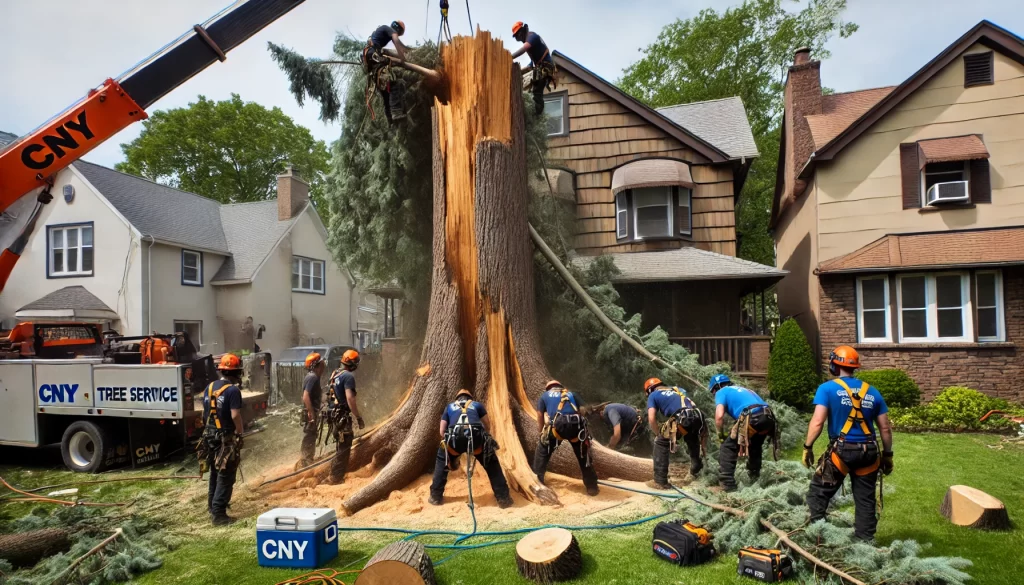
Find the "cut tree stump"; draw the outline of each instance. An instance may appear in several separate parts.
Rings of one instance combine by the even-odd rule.
[[[940,509],[940,513],[956,525],[982,529],[1006,529],[1010,527],[1010,521],[1004,504],[999,500],[975,488],[964,485],[954,485],[949,488]]]
[[[391,544],[378,551],[368,562],[355,581],[355,585],[436,585],[432,562],[423,545],[419,543],[410,541],[400,541]]]
[[[0,535],[0,559],[6,560],[16,567],[32,566],[45,557],[68,550],[71,545],[68,532],[60,528],[48,528],[14,534]]]
[[[580,574],[582,567],[582,554],[577,541],[570,531],[560,528],[547,528],[530,533],[521,539],[516,547],[517,568],[522,576],[537,583],[550,583],[572,579]]]

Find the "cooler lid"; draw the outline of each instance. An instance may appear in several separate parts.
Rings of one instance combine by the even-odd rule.
[[[337,519],[335,510],[331,508],[276,508],[262,514],[258,517],[256,526],[257,530],[288,530],[310,532],[315,532],[325,527]]]

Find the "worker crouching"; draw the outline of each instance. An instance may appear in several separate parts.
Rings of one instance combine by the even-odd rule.
[[[548,382],[536,405],[538,427],[540,438],[533,460],[533,470],[542,484],[549,463],[555,449],[564,441],[569,441],[580,467],[583,481],[588,495],[594,496],[599,492],[597,476],[593,466],[592,455],[592,439],[589,433],[585,417],[579,411],[583,403],[556,380]]]
[[[357,351],[351,349],[344,352],[341,359],[341,368],[334,373],[331,378],[329,399],[324,411],[323,417],[328,428],[328,436],[334,440],[336,448],[330,471],[330,483],[337,484],[343,483],[347,471],[354,435],[354,423],[362,430],[365,424],[358,410],[355,373],[360,361],[360,357]]]
[[[367,76],[366,102],[372,113],[371,98],[375,88],[382,98],[387,121],[391,124],[405,116],[402,95],[403,89],[399,81],[393,79],[390,71],[391,61],[385,51],[386,46],[393,43],[398,59],[405,59],[407,50],[400,38],[405,32],[404,21],[396,20],[389,25],[380,25],[369,37],[361,55],[362,66]]]
[[[225,513],[232,497],[240,457],[244,425],[241,414],[242,398],[240,388],[242,369],[241,360],[235,354],[225,354],[220,361],[218,368],[221,378],[208,385],[203,395],[204,429],[199,448],[201,465],[210,471],[208,491],[208,509],[213,525],[225,525],[234,521]]]
[[[682,389],[665,385],[659,378],[651,378],[644,384],[644,391],[647,398],[648,421],[651,429],[656,435],[653,457],[654,478],[653,485],[660,489],[669,489],[668,475],[670,454],[675,453],[677,440],[682,438],[687,447],[690,460],[690,475],[695,478],[703,468],[702,449],[706,449],[706,444],[708,433],[704,415]],[[656,415],[660,412],[667,420],[659,426]]]
[[[761,474],[764,442],[771,439],[773,447],[773,459],[778,460],[778,429],[775,416],[769,405],[755,392],[749,389],[733,385],[732,381],[724,374],[713,376],[709,384],[709,389],[715,397],[716,406],[715,423],[722,443],[719,456],[719,479],[725,491],[735,491],[737,487],[735,476],[735,471],[739,457],[747,457],[747,471],[752,481],[756,481]],[[724,431],[724,417],[727,412],[736,421],[727,437]]]
[[[877,389],[853,377],[856,369],[860,367],[859,355],[851,346],[840,346],[831,353],[829,360],[829,372],[837,378],[819,386],[814,399],[815,408],[804,445],[803,464],[808,467],[814,465],[813,445],[827,420],[830,445],[817,462],[808,493],[807,502],[812,522],[825,518],[829,502],[843,484],[846,476],[850,476],[855,509],[854,536],[862,541],[873,542],[877,524],[875,488],[879,470],[887,476],[893,470],[892,436],[885,400]],[[874,431],[876,422],[880,433],[884,449],[880,454]]]
[[[428,502],[433,505],[441,505],[449,471],[458,468],[459,457],[463,454],[471,453],[467,462],[467,474],[472,481],[473,458],[480,463],[487,474],[499,508],[508,508],[513,504],[506,481],[496,454],[498,445],[487,431],[487,413],[483,404],[474,401],[469,390],[463,389],[458,392],[455,399],[443,412],[440,424],[441,443],[437,452],[433,478]]]

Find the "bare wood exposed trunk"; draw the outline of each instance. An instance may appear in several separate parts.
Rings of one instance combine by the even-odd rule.
[[[421,543],[409,541],[400,541],[391,544],[378,551],[367,563],[355,581],[355,585],[436,585],[432,561]]]
[[[522,576],[537,583],[551,583],[569,580],[579,575],[582,569],[582,553],[577,541],[570,531],[560,528],[547,528],[532,532],[522,538],[516,547],[517,569]]]
[[[1006,529],[1010,527],[1010,521],[1005,506],[1001,501],[982,491],[966,485],[954,485],[949,488],[940,507],[940,513],[955,525],[983,529]]]
[[[65,530],[60,528],[46,528],[38,530],[6,535],[0,535],[0,559],[6,560],[16,567],[32,566],[45,557],[70,549],[69,533]]]

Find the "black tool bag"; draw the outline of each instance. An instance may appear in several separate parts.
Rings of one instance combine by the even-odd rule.
[[[678,520],[671,522],[660,522],[654,528],[652,548],[655,555],[674,564],[684,566],[702,564],[712,559],[716,553],[711,540],[711,535],[707,530],[692,524],[685,520]]]
[[[783,551],[772,549],[763,549],[751,547],[746,547],[739,550],[738,575],[745,576],[764,582],[770,583],[781,582],[792,575],[792,561]]]

